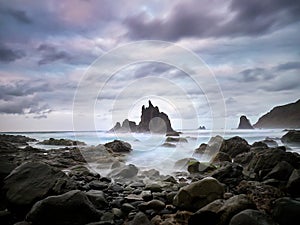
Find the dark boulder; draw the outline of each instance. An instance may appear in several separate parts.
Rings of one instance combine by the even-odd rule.
[[[53,225],[82,225],[86,224],[90,222],[99,221],[101,217],[100,212],[95,209],[93,205],[89,200],[87,196],[82,192],[78,190],[74,190],[64,194],[56,196],[51,196],[44,199],[40,201],[35,204],[27,215],[26,220],[34,224]]]
[[[215,200],[223,197],[224,192],[224,188],[222,184],[217,181],[216,179],[209,177],[208,177],[196,182],[194,182],[180,189],[176,196],[174,198],[173,204],[179,208],[181,209],[195,211]]]
[[[273,217],[276,222],[281,225],[289,225],[297,223],[296,221],[299,221],[300,206],[300,202],[290,198],[284,197],[286,198],[281,198],[276,200],[274,205],[273,212]]]
[[[176,142],[183,143],[187,143],[188,142],[186,138],[178,137],[167,137],[165,141],[165,142],[169,142],[178,143]]]
[[[244,115],[240,117],[240,121],[237,129],[254,129],[249,120],[246,116],[245,116]]]
[[[300,169],[294,169],[288,180],[287,187],[288,192],[293,196],[295,196],[300,197]]]
[[[269,179],[275,179],[283,181],[287,181],[289,178],[291,174],[294,169],[289,163],[285,161],[280,161],[282,162],[278,162],[274,168],[263,178],[264,180]]]
[[[118,140],[114,140],[114,141],[107,143],[104,145],[107,149],[109,152],[116,153],[127,153],[132,151],[131,145],[129,143],[122,141]]]
[[[211,160],[210,162],[214,163],[227,162],[231,162],[232,160],[231,158],[227,153],[223,152],[218,152]]]
[[[220,151],[227,153],[231,158],[233,158],[239,154],[250,151],[250,146],[246,140],[240,137],[236,136],[235,137],[225,140],[222,145],[220,149]]]
[[[128,223],[128,225],[152,225],[152,224],[144,213],[140,212],[139,212],[134,216],[133,220]]]
[[[116,178],[124,178],[124,179],[128,178],[132,178],[136,176],[138,172],[138,168],[134,165],[132,164],[128,164],[130,165],[125,165],[121,167],[113,169],[108,175],[109,176]]]
[[[14,210],[26,210],[30,207],[37,201],[49,195],[57,183],[62,180],[66,180],[66,182],[70,182],[68,177],[62,172],[48,165],[43,163],[33,162],[29,162],[21,165],[11,172],[9,176],[5,178],[4,185],[4,189],[6,192],[6,198],[10,207]]]
[[[243,175],[242,170],[243,172],[243,167],[238,164],[234,163],[227,163],[227,162],[218,169],[211,174],[211,176],[215,178],[222,183],[223,183],[230,186],[235,185],[236,185],[243,179]]]
[[[292,131],[288,131],[288,133],[287,133],[281,137],[281,141],[284,143],[296,143],[300,144],[300,130],[290,130]]]
[[[276,224],[270,217],[263,213],[257,210],[249,209],[247,209],[235,215],[230,221],[229,225],[276,225]]]

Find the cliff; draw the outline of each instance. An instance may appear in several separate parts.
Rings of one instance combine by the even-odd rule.
[[[300,98],[297,102],[284,105],[275,107],[269,112],[261,117],[259,119],[255,125],[254,123],[254,127],[257,128],[300,128]]]

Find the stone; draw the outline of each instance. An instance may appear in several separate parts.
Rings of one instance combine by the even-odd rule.
[[[236,156],[233,160],[233,162],[239,164],[243,166],[247,166],[250,162],[252,159],[254,155],[255,154],[251,151],[249,152],[241,153]]]
[[[152,192],[162,192],[162,186],[160,184],[156,183],[151,183],[147,185],[146,184],[145,190],[150,190]]]
[[[272,209],[272,205],[275,199],[281,198],[282,197],[286,195],[282,192],[282,191],[275,187],[268,185],[255,181],[248,181],[244,180],[240,182],[240,183],[236,188],[236,192],[240,194],[246,194],[252,202],[254,202],[259,210],[267,213],[271,213]]]
[[[241,153],[248,152],[250,151],[250,146],[246,140],[240,137],[236,136],[226,140],[225,139],[220,149],[221,152],[224,152],[228,154],[231,158],[236,158],[234,157]]]
[[[148,202],[142,203],[139,205],[139,209],[142,211],[145,211],[151,209],[158,211],[163,210],[165,207],[165,203],[159,200],[153,199],[155,200],[152,200]]]
[[[214,171],[211,175],[211,176],[215,178],[219,181],[230,186],[235,185],[237,185],[243,178],[243,167],[238,164],[234,163],[226,163],[218,169]]]
[[[249,120],[245,115],[243,115],[240,117],[240,121],[237,129],[254,129]]]
[[[55,185],[59,179],[69,179],[64,173],[46,164],[37,162],[29,162],[21,165],[13,170],[5,179],[3,188],[6,192],[6,198],[10,208],[19,211],[28,210],[35,202],[48,196],[50,192]]]
[[[145,214],[141,212],[139,212],[134,216],[133,220],[128,223],[128,225],[152,225],[151,223]]]
[[[45,140],[38,143],[38,144],[45,145],[64,146],[86,146],[86,143],[80,141],[67,139],[58,139],[50,138],[47,140]]]
[[[164,147],[171,148],[176,148],[176,144],[165,142],[160,146]]]
[[[207,144],[203,143],[201,144],[200,145],[197,149],[196,148],[194,152],[197,154],[204,154],[206,150],[206,148],[209,146]]]
[[[288,131],[288,133],[287,133],[281,137],[281,141],[284,143],[298,143],[299,145],[300,141],[300,131],[298,130],[290,130],[292,131]]]
[[[300,197],[300,169],[294,169],[288,180],[287,186],[286,187],[288,191],[291,195],[296,197]]]
[[[242,211],[231,218],[229,225],[276,225],[276,224],[270,217],[263,213],[257,210],[251,209],[247,209],[243,211]]]
[[[99,211],[97,211],[84,193],[78,190],[74,190],[64,194],[56,196],[51,196],[44,199],[34,204],[34,205],[26,217],[26,220],[35,224],[52,225],[56,224],[71,225],[81,225],[100,220],[101,215]]]
[[[181,209],[195,211],[215,200],[223,197],[224,192],[224,188],[216,179],[211,177],[208,177],[196,182],[194,182],[180,189],[176,196],[174,197],[173,204],[179,208]]]
[[[271,147],[269,148],[273,147],[271,148],[278,147],[278,143],[274,140],[270,138],[266,137],[265,140],[261,141],[264,143],[269,147]]]
[[[106,207],[107,205],[108,207],[108,203],[103,192],[104,191],[94,190],[88,190],[90,191],[86,192],[86,195],[93,204],[97,209],[102,209]]]
[[[118,153],[127,153],[132,151],[131,145],[129,143],[122,141],[118,140],[114,140],[114,141],[106,143],[104,146],[106,147],[109,152]]]
[[[172,142],[179,143],[177,142],[182,143],[187,143],[188,142],[186,138],[180,137],[167,137],[165,141],[165,142],[169,143],[167,142]]]
[[[123,203],[125,204],[122,204],[121,208],[122,212],[126,213],[127,214],[132,211],[135,210],[135,207],[132,205],[128,203]]]
[[[280,161],[282,162],[278,162],[274,168],[263,178],[265,180],[270,179],[274,179],[286,181],[288,180],[290,176],[294,169],[289,163],[285,161]]]
[[[196,173],[203,173],[215,170],[216,168],[215,166],[209,163],[203,163],[196,161],[191,161],[189,164],[187,169],[189,173],[193,174]]]
[[[296,221],[299,221],[300,203],[299,201],[294,200],[290,198],[284,197],[286,198],[281,198],[276,200],[274,204],[273,212],[272,214],[274,219],[278,224],[283,225],[289,225],[297,223]]]
[[[138,168],[134,165],[133,164],[129,164],[119,168],[117,168],[113,170],[109,173],[109,177],[110,176],[114,178],[123,178],[127,179],[128,178],[132,178],[136,176],[138,172]]]
[[[108,184],[106,182],[102,182],[97,180],[94,180],[92,181],[88,184],[90,189],[99,190],[103,190],[108,188]]]
[[[231,158],[227,153],[223,152],[219,152],[209,161],[212,163],[227,162],[232,162],[232,159]]]
[[[225,201],[223,206],[218,210],[218,215],[220,215],[220,223],[223,224],[228,224],[231,218],[238,213],[246,209],[255,209],[256,207],[254,203],[244,194],[240,194],[232,197]]]

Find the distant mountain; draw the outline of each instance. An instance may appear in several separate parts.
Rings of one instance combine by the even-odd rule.
[[[269,112],[261,117],[259,119],[256,124],[252,125],[256,128],[300,128],[300,98],[297,102],[284,105],[275,107]]]

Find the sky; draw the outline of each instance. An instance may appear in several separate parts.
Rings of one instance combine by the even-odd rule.
[[[300,98],[300,0],[187,0],[117,1],[103,0],[22,0],[0,0],[0,131],[40,131],[73,130],[76,123],[76,130],[98,129],[106,130],[112,127],[116,121],[123,121],[126,117],[138,123],[142,105],[148,105],[149,99],[163,111],[169,115],[174,128],[196,128],[203,125],[210,129],[219,117],[224,117],[225,128],[237,127],[240,115],[246,115],[252,123],[275,106],[294,102]],[[198,58],[203,70],[196,70],[184,56],[186,52]],[[135,62],[112,71],[107,69],[134,58]],[[156,59],[162,55],[167,58],[176,59],[181,66]],[[182,54],[167,47],[173,45],[183,50]],[[166,45],[152,46],[150,40],[155,40]],[[129,50],[124,46],[134,46]],[[137,57],[145,60],[138,61]]]

